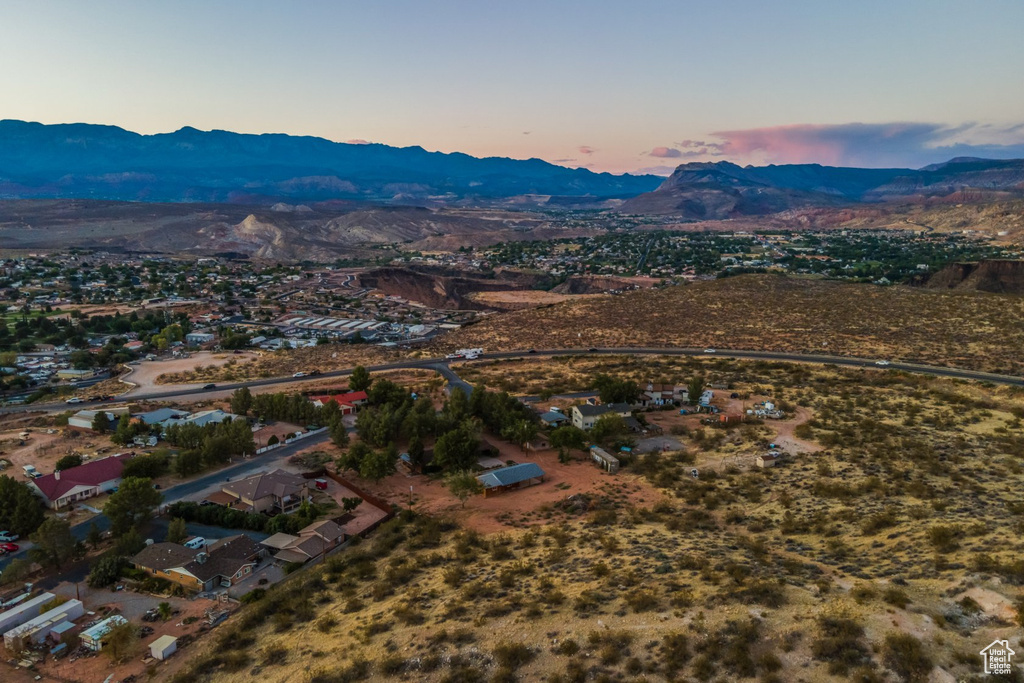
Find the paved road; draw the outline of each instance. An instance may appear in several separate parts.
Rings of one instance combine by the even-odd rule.
[[[298,441],[250,458],[239,463],[167,489],[163,491],[165,505],[189,498],[218,483],[244,477],[256,470],[285,459],[306,448],[324,443],[330,439],[328,431]],[[84,541],[93,523],[102,531],[108,530],[111,522],[105,515],[100,514],[87,521],[78,524],[72,527],[72,532],[77,539]],[[14,557],[23,557],[32,544],[26,538],[17,542],[20,547],[17,553],[6,555],[0,559],[1,572]],[[166,532],[166,520],[153,520],[153,530],[158,536],[148,536],[160,541]],[[224,536],[224,530],[218,528],[216,533],[209,531],[214,538]],[[202,535],[202,531],[195,531],[199,526],[190,524],[190,531]]]
[[[876,367],[875,359],[825,355],[767,351],[718,349],[712,354],[702,349],[689,348],[629,347],[573,349],[519,350],[481,354],[480,360],[495,360],[536,356],[589,355],[663,355],[716,357],[793,362],[821,363],[852,367]],[[199,389],[169,389],[165,391],[134,394],[127,398],[133,401],[182,399],[199,395],[216,396],[244,386],[257,387],[305,382],[350,375],[353,369],[344,369],[301,378],[287,377],[265,379],[218,385],[215,391]],[[951,378],[982,381],[1024,387],[1024,377],[1004,375],[906,362],[892,361],[887,369]],[[413,368],[435,369],[448,379],[469,387],[450,371],[450,361],[442,357],[409,360],[366,367],[371,371],[380,371]],[[62,404],[31,406],[12,406],[0,409],[0,414],[20,412],[62,412],[71,408],[79,410],[108,404],[104,402],[86,403],[69,406]]]

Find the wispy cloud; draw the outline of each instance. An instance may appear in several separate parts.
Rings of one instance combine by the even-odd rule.
[[[590,146],[584,145],[579,147],[577,151],[581,154],[587,155],[591,155],[599,151]]]
[[[371,142],[363,139],[349,139],[345,141],[347,144],[362,145],[367,145],[372,144]]]
[[[1011,158],[1024,156],[1024,131],[1020,125],[1002,127],[969,123],[955,126],[921,122],[895,122],[871,124],[857,123],[822,125],[803,124],[740,130],[720,131],[712,134],[722,142],[687,140],[677,144],[688,152],[699,152],[693,156],[723,156],[738,162],[761,163],[819,163],[827,165],[878,167],[917,167],[946,160],[956,156]]]

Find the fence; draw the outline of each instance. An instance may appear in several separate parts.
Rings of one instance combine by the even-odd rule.
[[[326,426],[318,429],[298,434],[283,441],[257,449],[255,453],[258,455],[262,454],[286,445],[290,445],[302,439],[325,432],[329,429]]]
[[[390,515],[394,514],[395,508],[389,503],[375,496],[364,491],[339,475],[330,472],[326,472],[326,476],[342,486],[348,489],[367,502]]]

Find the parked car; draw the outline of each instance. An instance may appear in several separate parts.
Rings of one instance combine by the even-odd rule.
[[[64,402],[67,404],[75,404],[82,403],[83,399],[79,397],[73,397],[68,399]]]
[[[300,371],[293,374],[293,378],[299,378],[304,377],[308,374]]]
[[[16,552],[21,548],[17,544],[11,543],[0,543],[0,548],[8,552],[12,553]]]
[[[18,540],[19,536],[8,531],[0,531],[0,543],[12,542]]]

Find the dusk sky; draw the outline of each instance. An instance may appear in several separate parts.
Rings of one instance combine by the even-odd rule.
[[[385,2],[98,2],[6,2],[0,27],[0,117],[52,123],[79,122],[111,124],[142,133],[169,132],[185,126],[252,133],[277,132],[319,136],[338,141],[360,140],[485,156],[536,157],[561,164],[615,172],[668,172],[680,162],[698,160],[915,167],[957,156],[1024,157],[1024,2],[1017,0],[962,2],[927,0],[651,2],[505,2],[408,0]]]

